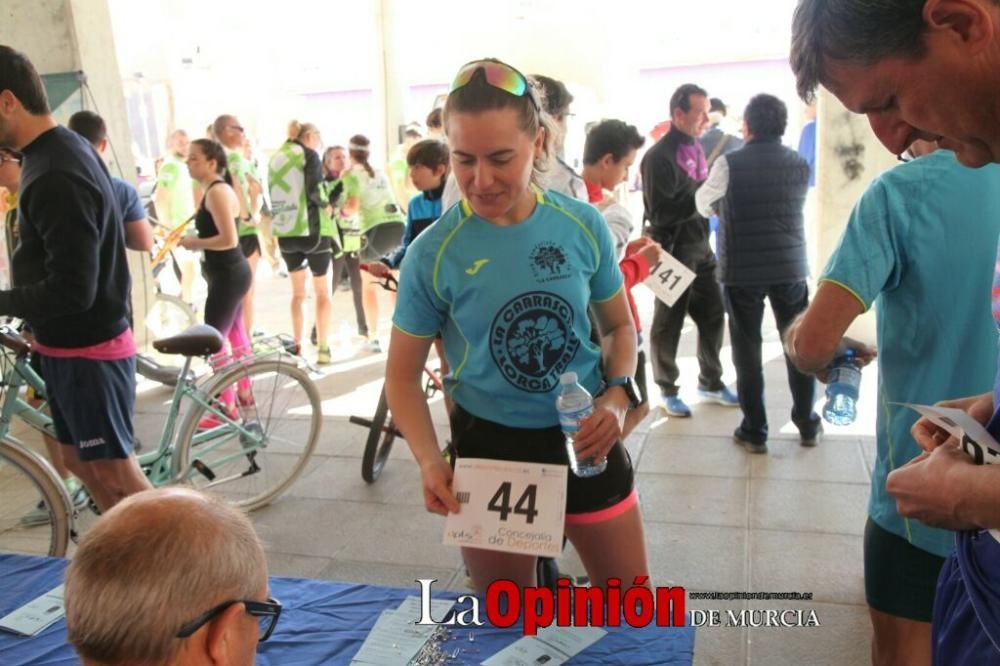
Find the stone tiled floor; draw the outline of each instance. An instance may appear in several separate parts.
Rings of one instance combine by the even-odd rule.
[[[772,437],[768,456],[751,456],[731,442],[731,434],[739,419],[738,410],[697,403],[688,384],[682,395],[692,398],[693,419],[669,419],[657,408],[627,443],[636,465],[652,578],[659,585],[683,585],[690,591],[810,592],[813,601],[693,601],[690,608],[740,611],[750,609],[814,610],[822,626],[807,628],[702,628],[697,631],[695,663],[707,665],[860,664],[868,662],[870,639],[862,583],[862,536],[874,446],[872,405],[875,389],[875,368],[866,370],[861,415],[852,430],[831,429],[816,449],[801,448],[788,418],[790,403],[778,338],[770,324],[765,336],[766,373]],[[372,413],[383,377],[384,356],[357,351],[346,322],[353,321],[349,292],[336,292],[334,314],[335,352],[342,359],[317,375],[325,417],[319,450],[302,478],[276,503],[253,514],[253,521],[267,545],[271,573],[411,587],[415,578],[438,577],[440,587],[462,590],[464,575],[457,549],[442,545],[442,521],[422,507],[418,471],[404,444],[398,445],[377,484],[365,485],[359,473],[365,431],[347,421],[348,415]],[[287,328],[288,281],[272,277],[263,263],[257,289],[259,326],[273,332]],[[169,392],[143,386],[137,417],[139,432],[149,441],[155,441]],[[688,326],[681,347],[682,380],[693,383],[696,373],[693,326]],[[651,321],[651,296],[642,287],[636,289],[646,325]],[[561,569],[583,573],[578,558],[569,550],[561,560]],[[434,419],[443,437],[446,421],[440,400],[433,405]],[[387,331],[390,304],[384,301],[382,331]],[[729,364],[726,381],[736,379]]]

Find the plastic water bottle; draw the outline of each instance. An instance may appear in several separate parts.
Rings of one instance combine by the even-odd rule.
[[[576,372],[568,372],[561,375],[560,380],[560,391],[556,401],[556,407],[559,413],[560,425],[565,435],[571,470],[577,477],[592,477],[600,474],[607,468],[607,459],[598,464],[592,459],[578,460],[574,447],[574,438],[579,428],[580,420],[592,414],[593,408],[593,400],[591,394],[578,383],[578,378]]]
[[[849,425],[856,420],[856,402],[858,398],[861,378],[861,371],[855,364],[856,350],[849,348],[843,355],[835,359],[828,371],[826,392],[827,400],[823,409],[823,418],[831,424],[840,426]]]

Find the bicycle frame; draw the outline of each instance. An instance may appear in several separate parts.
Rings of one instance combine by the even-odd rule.
[[[242,437],[256,444],[261,441],[262,435],[233,420],[215,405],[210,395],[197,387],[190,374],[193,357],[186,357],[179,380],[174,388],[173,395],[157,448],[137,456],[138,463],[155,487],[181,481],[197,471],[196,457],[190,469],[174,470],[172,454],[178,417],[185,398],[204,407],[220,421],[220,425],[198,433],[193,439],[192,446],[199,446],[199,454],[209,453],[220,445],[211,442],[225,435]],[[17,354],[3,346],[1,352],[10,368],[1,379],[6,391],[0,410],[0,437],[8,435],[15,416],[30,426],[45,435],[57,439],[51,417],[44,411],[46,402],[36,408],[20,396],[21,387],[30,386],[41,395],[45,395],[45,383],[29,364],[27,354]],[[246,454],[242,452],[216,460],[223,463],[241,457]],[[12,355],[16,359],[10,363]]]

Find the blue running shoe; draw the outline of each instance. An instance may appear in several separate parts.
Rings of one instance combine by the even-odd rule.
[[[698,395],[704,400],[728,407],[739,407],[739,403],[737,395],[727,387],[715,391],[711,391],[698,387]]]
[[[680,397],[675,395],[676,396],[663,396],[666,413],[671,416],[684,418],[691,417],[691,410]]]

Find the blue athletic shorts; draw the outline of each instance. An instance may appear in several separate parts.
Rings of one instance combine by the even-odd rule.
[[[62,444],[76,446],[79,459],[86,461],[129,458],[134,444],[133,415],[136,388],[135,371],[135,357],[114,361],[102,361],[80,358],[57,358],[41,355],[42,368],[52,416],[57,437]]]

